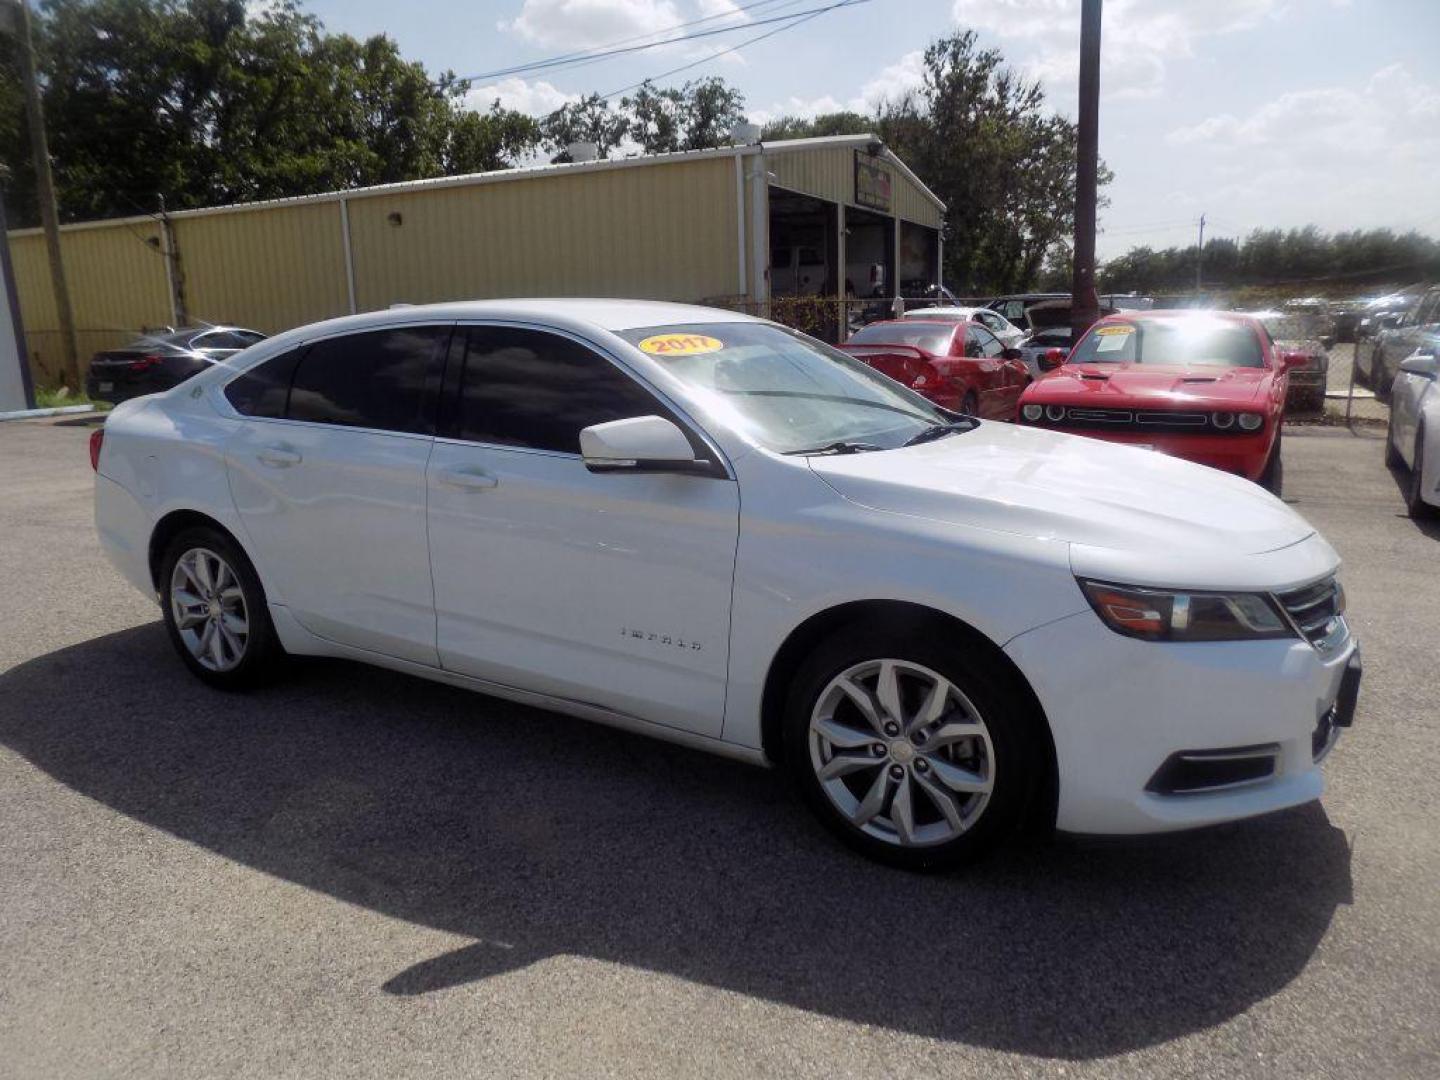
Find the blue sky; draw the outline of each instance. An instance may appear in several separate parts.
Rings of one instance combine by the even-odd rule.
[[[1192,241],[1200,212],[1207,214],[1207,236],[1239,236],[1255,227],[1316,224],[1328,230],[1386,226],[1440,233],[1440,0],[1106,0],[1100,152],[1115,173],[1098,248],[1104,258],[1141,243],[1158,246]],[[1017,67],[1042,81],[1055,107],[1073,115],[1079,0],[868,0],[662,81],[719,74],[743,91],[754,119],[869,105],[916,84],[921,51],[930,40],[959,26],[972,27]],[[819,6],[827,0],[768,0],[739,13],[755,0],[410,0],[310,0],[304,5],[331,29],[361,36],[384,32],[432,69],[478,74],[659,31],[700,17],[722,15],[705,29]],[[763,31],[753,29],[548,73],[480,79],[473,98],[542,113],[584,92],[609,92],[699,59]]]

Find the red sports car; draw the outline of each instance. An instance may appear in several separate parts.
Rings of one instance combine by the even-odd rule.
[[[871,323],[857,331],[841,349],[947,409],[993,419],[1012,421],[1020,394],[1031,379],[1019,349],[1005,347],[993,334],[978,324],[912,319]]]
[[[1295,358],[1277,352],[1259,319],[1243,314],[1202,311],[1150,311],[1117,314],[1098,321],[1076,345],[1062,366],[1031,385],[1021,397],[1019,422],[1153,449],[1244,476],[1278,493],[1281,484],[1280,437],[1288,370]]]

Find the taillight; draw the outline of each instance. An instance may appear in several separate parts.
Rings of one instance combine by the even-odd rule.
[[[100,427],[91,432],[89,439],[89,452],[92,469],[98,472],[98,465],[104,438],[104,428]]]
[[[160,364],[163,358],[158,355],[147,355],[131,362],[126,366],[133,372],[143,372]]]

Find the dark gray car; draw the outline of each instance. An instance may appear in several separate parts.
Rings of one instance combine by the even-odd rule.
[[[131,398],[166,390],[211,366],[264,339],[265,335],[253,330],[227,326],[205,326],[143,334],[123,347],[96,353],[91,361],[86,381],[86,392],[91,399],[118,403]]]

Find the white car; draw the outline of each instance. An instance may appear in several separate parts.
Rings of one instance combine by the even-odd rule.
[[[905,317],[918,319],[963,322],[975,322],[989,330],[1007,348],[1018,347],[1026,336],[1026,332],[1015,326],[997,312],[981,307],[936,306],[906,310]]]
[[[109,558],[136,587],[157,598],[177,653],[200,679],[226,689],[253,684],[281,653],[346,657],[635,730],[788,772],[822,821],[869,855],[915,868],[956,864],[1031,822],[1084,833],[1150,833],[1242,818],[1314,800],[1323,792],[1319,762],[1353,714],[1360,673],[1332,548],[1294,511],[1250,482],[1159,454],[946,412],[846,355],[783,327],[731,312],[655,302],[570,299],[459,303],[373,312],[288,331],[166,393],[119,405],[92,443],[98,535]]]
[[[1406,493],[1406,502],[1411,516],[1418,518],[1436,515],[1440,510],[1440,335],[1401,362],[1391,388],[1390,414],[1386,448],[1387,465],[1409,469],[1410,481]]]

